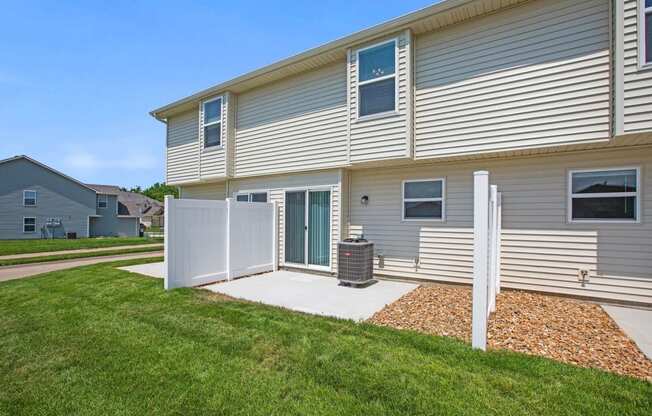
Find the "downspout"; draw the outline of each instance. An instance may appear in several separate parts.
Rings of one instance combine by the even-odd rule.
[[[614,38],[612,43],[613,57],[613,74],[612,91],[614,95],[613,104],[613,115],[612,140],[616,137],[624,134],[624,2],[621,0],[614,0],[612,6],[614,13],[612,13],[612,31]]]

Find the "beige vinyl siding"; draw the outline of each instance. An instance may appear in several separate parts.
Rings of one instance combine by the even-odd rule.
[[[166,183],[173,184],[197,180],[199,171],[199,163],[198,154],[199,150],[198,135],[198,121],[197,110],[192,110],[170,118],[167,122],[166,174]]]
[[[235,176],[249,176],[342,166],[347,163],[346,156],[347,131],[346,116],[346,64],[342,62],[299,75],[241,94],[238,98],[235,156]]]
[[[285,262],[284,246],[285,242],[284,231],[285,231],[284,210],[285,191],[302,189],[321,188],[327,187],[331,189],[331,271],[335,272],[337,268],[337,244],[341,236],[341,186],[340,170],[329,170],[304,173],[280,175],[232,180],[229,184],[230,197],[234,198],[238,192],[259,191],[267,191],[269,196],[268,202],[277,202],[279,211],[279,265],[284,266]]]
[[[203,103],[200,105],[198,118],[199,122],[199,141],[201,145],[201,149],[199,153],[200,165],[200,171],[201,179],[207,179],[226,176],[226,146],[228,123],[228,112],[227,95],[222,95],[209,98],[203,101],[210,101],[220,96],[222,105],[221,114],[221,142],[220,146],[215,146],[207,148],[204,147],[204,120]]]
[[[624,131],[628,133],[652,130],[652,67],[639,70],[639,57],[638,42],[639,32],[638,27],[637,6],[638,0],[625,0],[624,9],[624,105]]]
[[[542,0],[529,2],[513,8],[417,37],[415,51],[415,155],[417,159],[452,156],[584,142],[610,138],[610,2],[606,0]]]
[[[503,194],[502,281],[506,287],[652,304],[652,147],[635,149],[600,151],[477,162],[449,163],[351,171],[350,224],[349,235],[363,234],[376,244],[376,254],[384,255],[384,266],[380,267],[376,258],[376,272],[382,275],[427,279],[470,284],[472,280],[473,234],[472,225],[473,205],[472,174],[474,170],[489,169],[491,183],[497,184]],[[641,222],[637,224],[627,223],[567,223],[567,174],[570,169],[594,169],[626,166],[641,166]],[[442,223],[401,222],[401,180],[444,177],[446,181],[446,221]],[[577,279],[578,268],[589,268],[590,280],[583,288]],[[362,207],[358,201],[363,194],[371,198],[368,206]]]
[[[357,163],[408,157],[408,119],[407,115],[408,95],[408,72],[411,67],[409,59],[411,44],[410,36],[406,32],[402,32],[393,36],[360,45],[351,51],[348,76],[349,76],[350,134],[350,157],[352,163]],[[388,41],[395,38],[398,42],[398,64],[396,68],[396,76],[398,92],[397,114],[378,118],[371,117],[358,119],[357,51],[371,45]]]
[[[226,182],[220,182],[216,183],[209,183],[193,185],[184,185],[180,187],[180,198],[187,199],[196,199],[219,200],[224,200],[226,197]]]

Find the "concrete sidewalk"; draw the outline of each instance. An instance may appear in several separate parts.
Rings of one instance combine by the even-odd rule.
[[[10,255],[6,255],[0,256],[0,260],[11,260],[15,259],[39,257],[59,255],[83,253],[88,253],[103,252],[117,250],[123,250],[139,248],[147,248],[158,247],[163,248],[163,243],[153,243],[151,244],[127,245],[88,249],[83,249],[67,250],[44,252],[27,253]]]
[[[0,267],[0,282],[28,277],[44,273],[93,264],[124,260],[158,257],[163,256],[163,251],[150,252],[116,255],[66,260],[51,262],[36,263],[12,266]]]
[[[620,327],[626,335],[630,337],[637,345],[642,352],[652,361],[652,310],[648,310],[608,305],[601,305],[603,309]]]

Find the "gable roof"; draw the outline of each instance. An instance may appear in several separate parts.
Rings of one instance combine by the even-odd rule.
[[[154,110],[149,114],[163,122],[169,115],[191,109],[203,99],[228,91],[238,93],[293,75],[347,59],[347,48],[399,31],[409,29],[416,34],[431,31],[505,8],[513,6],[530,0],[444,0],[432,5],[324,44],[203,90]]]
[[[117,186],[109,185],[88,184],[86,185],[96,190],[98,194],[112,195],[117,196],[118,206],[118,215],[133,216],[140,216],[161,215],[163,212],[163,204],[156,200],[135,192],[124,191]]]
[[[9,162],[22,159],[32,163],[45,169],[53,173],[73,182],[77,184],[94,192],[96,192],[94,189],[83,183],[71,177],[48,166],[40,162],[25,155],[17,155],[6,159],[0,160],[0,164],[8,163]]]

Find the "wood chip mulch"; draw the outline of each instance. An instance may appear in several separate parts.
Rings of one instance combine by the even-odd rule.
[[[503,291],[497,298],[496,312],[490,317],[488,335],[489,348],[499,348],[541,356],[584,367],[598,368],[624,375],[645,379],[652,382],[652,363],[598,305],[577,300],[520,291]],[[471,335],[472,297],[470,288],[446,285],[421,286],[375,314],[368,322],[396,328],[414,330],[429,334],[454,337],[470,343]]]

